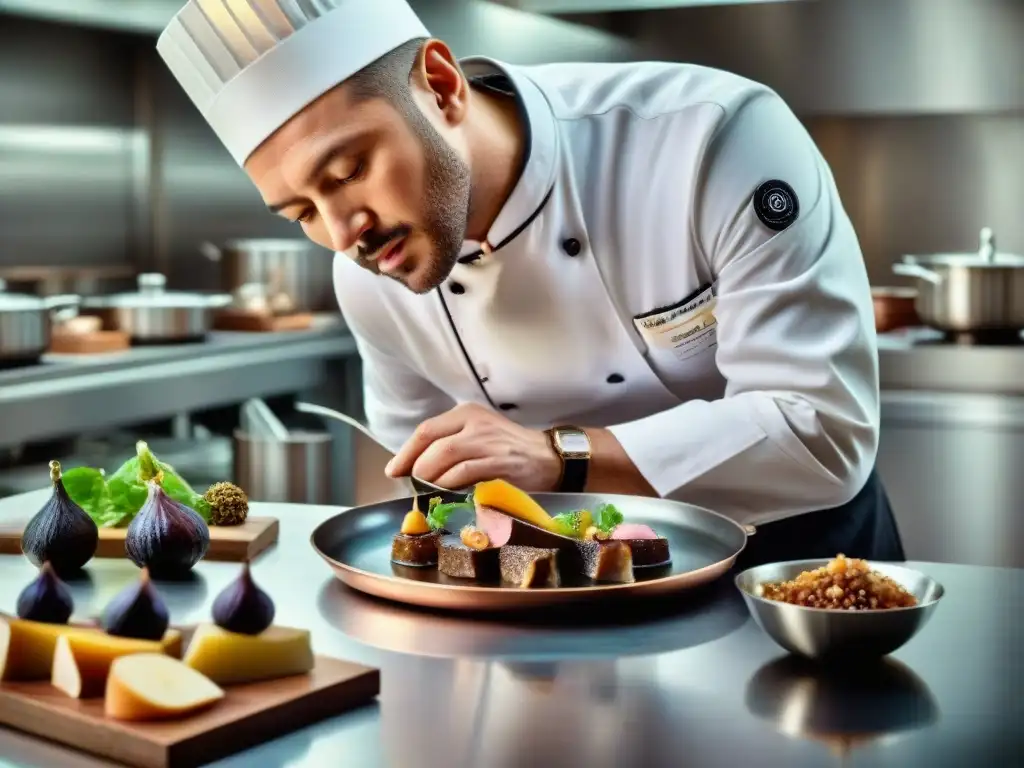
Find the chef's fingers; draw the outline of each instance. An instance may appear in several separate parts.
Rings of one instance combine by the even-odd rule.
[[[441,487],[451,489],[467,488],[478,483],[497,478],[495,461],[491,456],[466,460],[448,470],[436,480],[430,481]]]
[[[435,441],[458,433],[464,426],[471,411],[458,407],[424,421],[420,425],[385,467],[385,473],[390,477],[405,477],[411,474],[413,466],[422,453]]]
[[[413,463],[411,470],[411,474],[426,481],[439,484],[437,479],[462,462],[485,455],[475,441],[465,439],[462,432],[435,440],[427,446]]]

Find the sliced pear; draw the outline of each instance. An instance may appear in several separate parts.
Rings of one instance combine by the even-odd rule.
[[[140,653],[117,658],[112,663],[107,681],[105,700],[105,715],[113,719],[127,721],[147,721],[177,719],[196,713],[220,701],[226,695],[222,689],[206,677],[173,657],[158,653]]]
[[[51,684],[72,698],[90,698],[103,696],[112,663],[119,657],[140,653],[160,653],[174,656],[180,655],[181,635],[178,630],[168,630],[163,641],[151,641],[117,637],[101,634],[93,637],[64,635],[58,638],[53,656]]]

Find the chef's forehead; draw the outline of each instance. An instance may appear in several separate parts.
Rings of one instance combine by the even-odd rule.
[[[301,185],[306,177],[316,176],[323,165],[335,158],[345,158],[358,152],[371,137],[386,131],[393,121],[400,118],[399,112],[389,99],[384,97],[372,97],[352,83],[346,82],[336,87],[322,97],[303,109],[267,139],[244,162],[245,171],[255,180],[268,178],[271,174],[281,177],[280,180],[293,186]]]

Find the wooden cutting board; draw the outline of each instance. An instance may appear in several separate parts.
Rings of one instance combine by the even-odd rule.
[[[217,314],[214,321],[214,328],[218,330],[233,331],[271,332],[296,331],[305,330],[312,326],[313,317],[311,313],[298,313],[287,315],[273,315],[245,310],[233,309],[226,309]]]
[[[212,561],[239,562],[251,561],[279,539],[279,520],[269,517],[250,517],[240,526],[210,526],[210,547],[204,559]],[[99,543],[95,558],[120,558],[125,556],[125,539],[127,528],[100,528]],[[26,521],[0,523],[0,554],[21,554],[21,538]]]
[[[258,745],[370,702],[380,691],[379,670],[327,657],[317,657],[315,670],[306,675],[246,685],[225,687],[226,697],[210,709],[185,719],[158,723],[126,723],[105,719],[102,699],[73,700],[46,683],[0,683],[0,724],[137,768],[182,768],[204,764]]]

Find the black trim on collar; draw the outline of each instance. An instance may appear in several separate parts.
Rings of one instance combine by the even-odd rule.
[[[462,340],[442,291],[443,287],[439,286],[436,291],[449,325],[456,339],[463,357],[486,400],[493,409],[499,409],[488,392],[484,381],[480,376]],[[519,235],[536,219],[546,206],[554,191],[554,185],[549,191],[537,209],[512,233],[493,250],[496,251],[505,246]],[[458,262],[463,263],[474,260],[482,254],[482,250],[476,254],[461,257]]]
[[[522,233],[525,229],[531,225],[544,209],[552,196],[554,190],[554,186],[552,186],[537,209],[518,227],[507,237],[494,247],[491,251],[491,253],[497,252],[508,244]],[[458,258],[458,262],[462,264],[468,264],[478,259],[484,254],[484,250],[478,250]]]

